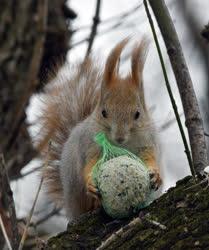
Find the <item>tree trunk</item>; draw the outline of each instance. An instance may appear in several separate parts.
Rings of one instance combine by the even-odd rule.
[[[28,125],[26,119],[26,109],[31,96],[41,87],[44,79],[46,79],[46,72],[50,71],[51,67],[50,62],[60,60],[60,57],[64,63],[66,56],[70,37],[69,20],[76,17],[75,13],[66,6],[67,0],[29,0],[25,1],[5,0],[1,0],[0,17],[0,90],[0,154],[3,154],[6,162],[6,166],[9,174],[10,180],[21,177],[21,170],[36,154],[32,144],[30,136],[28,132]],[[2,188],[2,181],[0,177],[0,213],[9,235],[11,231],[11,227],[10,220],[7,213],[8,208],[5,201],[5,194]],[[0,229],[0,249],[3,249],[3,240]]]
[[[25,110],[31,96],[42,84],[44,78],[46,81],[46,74],[51,68],[49,62],[57,61],[60,57],[64,63],[68,48],[70,33],[67,21],[70,18],[74,18],[75,14],[66,7],[66,0],[52,0],[49,5],[47,0],[24,1],[5,0],[1,2],[0,19],[1,26],[0,31],[0,84],[1,88],[0,97],[0,153],[3,153],[6,160],[9,171],[10,178],[17,178],[22,167],[30,161],[34,157],[35,152],[32,146],[29,134],[28,134]]]
[[[186,120],[185,123],[187,127],[189,136],[192,155],[195,170],[196,174],[203,174],[203,170],[208,164],[206,143],[204,133],[203,123],[198,104],[194,90],[192,80],[190,76],[189,72],[177,34],[171,17],[168,9],[166,5],[164,0],[148,0],[151,6],[165,43],[175,77],[181,98],[182,103]]]
[[[209,204],[208,187],[206,182],[196,185],[192,177],[188,176],[177,183],[176,187],[171,189],[148,207],[142,210],[132,223],[129,222],[133,219],[118,220],[114,220],[108,217],[102,212],[87,213],[82,216],[76,221],[69,224],[67,230],[48,240],[45,250],[52,249],[95,249],[101,246],[99,249],[162,249],[209,249]],[[122,227],[121,233],[116,233]]]

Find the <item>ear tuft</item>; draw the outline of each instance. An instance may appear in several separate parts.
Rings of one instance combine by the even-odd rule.
[[[129,41],[129,37],[128,37],[124,39],[118,44],[114,47],[108,57],[105,65],[104,76],[104,80],[106,85],[111,84],[111,81],[116,77],[117,77],[118,70],[117,66],[119,62],[120,56],[123,49],[128,42]]]
[[[145,36],[144,35],[139,45],[138,43],[137,43],[134,48],[132,53],[131,66],[131,77],[134,84],[138,85],[141,83],[142,79],[142,74],[144,66],[146,59],[147,54],[149,45],[149,41],[147,37]]]

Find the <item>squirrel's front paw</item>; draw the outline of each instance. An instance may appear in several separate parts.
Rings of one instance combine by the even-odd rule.
[[[159,190],[157,189],[161,186],[162,182],[159,171],[156,169],[150,169],[149,171],[150,179],[150,183],[151,189],[155,190]]]
[[[96,209],[100,207],[101,205],[101,200],[100,195],[98,190],[93,183],[91,177],[89,177],[86,184],[87,195],[92,198],[92,203],[91,205],[92,209]]]

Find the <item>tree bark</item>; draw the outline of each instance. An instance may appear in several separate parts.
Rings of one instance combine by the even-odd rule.
[[[0,89],[0,154],[4,155],[6,165],[10,180],[21,177],[21,169],[36,156],[28,130],[28,124],[26,118],[26,109],[31,96],[39,89],[40,89],[47,78],[46,73],[52,69],[52,62],[62,59],[64,63],[67,54],[71,32],[70,33],[69,20],[76,17],[75,13],[67,7],[67,0],[39,0],[35,1],[31,0],[24,1],[6,0],[1,0],[0,17]],[[8,234],[12,228],[11,222],[7,212],[8,208],[5,201],[5,194],[2,190],[2,182],[0,179],[0,212]],[[2,237],[0,229],[0,249],[3,249],[4,240]]]
[[[179,42],[177,34],[168,10],[165,4],[164,0],[148,0],[151,6],[157,21],[163,37],[172,66],[182,101],[184,111],[186,120],[186,124],[188,131],[190,142],[193,160],[194,166],[196,173],[202,173],[204,168],[208,165],[207,152],[205,139],[202,119],[200,113],[196,96],[194,91],[192,81],[189,72],[182,50],[181,46]]]
[[[31,139],[28,133],[28,123],[27,125],[25,110],[32,94],[46,82],[48,72],[54,67],[53,62],[60,60],[64,62],[69,45],[70,34],[69,25],[69,18],[75,18],[75,13],[66,6],[66,0],[52,0],[46,7],[47,0],[30,1],[23,1],[5,0],[1,2],[0,19],[1,26],[0,31],[0,84],[1,88],[0,97],[0,153],[3,153],[8,167],[10,179],[21,177],[20,172],[21,168],[27,164],[36,154],[32,146]]]
[[[193,177],[188,176],[177,183],[176,187],[168,190],[169,191],[155,201],[148,207],[144,209],[140,212],[139,217],[135,217],[135,221],[131,218],[122,220],[114,220],[105,215],[103,211],[84,214],[76,221],[69,223],[67,230],[48,240],[44,250],[53,249],[95,249],[99,247],[99,249],[152,249],[209,249],[209,199],[207,182],[195,184]],[[108,244],[108,238],[111,244]],[[120,233],[115,233],[120,231]]]

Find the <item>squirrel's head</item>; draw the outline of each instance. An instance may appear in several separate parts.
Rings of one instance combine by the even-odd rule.
[[[98,121],[106,133],[110,140],[118,144],[124,145],[130,141],[136,134],[142,126],[145,119],[146,111],[142,82],[142,74],[147,51],[148,44],[146,39],[142,39],[142,41],[133,48],[131,59],[131,72],[126,77],[122,78],[118,75],[119,60],[121,52],[127,43],[129,39],[124,39],[113,49],[107,59],[104,70],[103,79],[99,104],[97,108],[97,114],[99,117]]]

